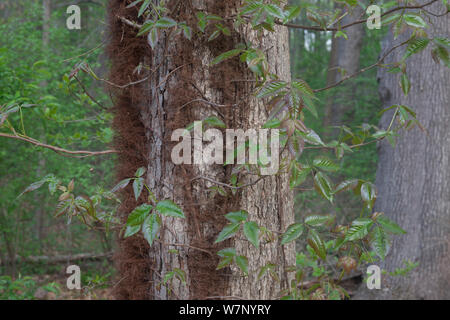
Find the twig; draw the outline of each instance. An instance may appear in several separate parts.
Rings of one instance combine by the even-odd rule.
[[[317,89],[314,90],[315,93],[323,91],[328,90],[339,85],[345,81],[346,81],[359,75],[360,74],[372,69],[380,65],[388,55],[398,48],[408,43],[409,39],[393,47],[384,54],[377,62],[354,73],[345,77],[344,77],[339,81],[333,84],[323,88]]]
[[[108,110],[108,108],[107,108],[100,103],[89,93],[87,89],[84,85],[78,78],[75,74],[74,77],[79,84],[86,95],[95,103],[101,108],[104,110]]]
[[[119,152],[115,150],[95,151],[70,150],[64,149],[59,147],[46,144],[32,138],[18,135],[14,135],[2,133],[0,133],[0,137],[2,137],[20,140],[30,143],[39,147],[46,148],[63,155],[65,154],[72,155],[81,155],[77,158],[82,158],[86,157],[103,155],[117,153]]]
[[[368,19],[360,19],[362,20],[357,20],[342,26],[339,28],[333,28],[325,27],[325,28],[318,26],[308,26],[289,23],[284,24],[280,21],[275,21],[276,24],[288,27],[288,28],[301,29],[313,31],[335,31],[342,30],[355,25],[367,22]],[[432,0],[429,2],[421,5],[407,6],[400,6],[387,11],[381,15],[381,17],[400,10],[415,9],[421,9],[432,4],[438,0]]]

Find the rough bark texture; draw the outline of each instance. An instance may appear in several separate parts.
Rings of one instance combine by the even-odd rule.
[[[128,1],[112,0],[110,8],[112,30],[110,52],[113,63],[112,78],[121,84],[145,77],[145,74],[133,75],[133,71],[140,63],[150,74],[148,81],[117,93],[115,126],[120,135],[117,140],[118,147],[127,152],[120,159],[119,178],[132,176],[136,168],[143,165],[148,169],[147,184],[158,199],[171,199],[182,206],[187,219],[163,218],[163,227],[158,242],[150,248],[140,236],[121,241],[121,252],[117,258],[122,280],[118,286],[117,294],[118,298],[141,299],[202,299],[210,297],[240,297],[250,299],[274,299],[289,281],[284,268],[295,263],[293,244],[282,249],[277,242],[254,248],[240,235],[235,243],[238,254],[248,256],[250,276],[245,278],[237,268],[215,270],[219,261],[216,252],[225,247],[234,246],[230,239],[226,244],[214,245],[215,240],[225,224],[224,214],[233,210],[246,209],[251,219],[271,230],[283,230],[294,221],[292,192],[288,189],[287,176],[271,176],[234,195],[211,197],[206,190],[215,184],[194,178],[201,175],[226,183],[231,175],[231,166],[215,165],[174,165],[169,156],[175,143],[170,141],[173,130],[186,127],[190,123],[213,115],[222,119],[229,128],[258,128],[266,121],[266,111],[264,103],[251,96],[253,87],[252,76],[237,57],[214,67],[209,65],[213,58],[241,43],[251,41],[267,53],[271,71],[284,80],[290,81],[288,31],[278,26],[275,34],[264,33],[260,37],[248,25],[236,30],[229,24],[233,32],[231,37],[222,36],[211,42],[206,41],[212,29],[208,26],[207,35],[197,34],[189,41],[169,30],[161,32],[156,49],[152,51],[144,38],[136,38],[136,30],[117,19],[118,15],[139,23],[136,8],[125,9]],[[171,17],[194,27],[196,23],[195,12],[202,11],[223,16],[235,14],[242,1],[194,0],[190,1],[168,1]],[[280,284],[267,277],[256,281],[257,269],[270,262],[279,265]],[[160,285],[161,277],[175,268],[185,271],[187,285],[175,279],[169,287]],[[123,205],[124,220],[131,209],[144,200],[144,195],[137,204],[129,191]],[[203,99],[229,107],[214,108],[207,104],[196,102],[182,106],[195,99]],[[249,182],[256,177],[240,177]],[[171,253],[170,249],[178,249],[179,255]],[[131,125],[134,135],[127,131]]]
[[[397,104],[403,104],[417,110],[417,117],[427,130],[426,134],[417,128],[400,136],[395,150],[386,142],[382,142],[379,147],[379,163],[376,182],[379,192],[374,211],[383,212],[407,231],[407,235],[396,237],[392,244],[390,252],[383,267],[390,271],[404,267],[404,261],[409,260],[420,263],[419,267],[405,277],[382,278],[382,291],[371,292],[363,285],[357,297],[362,298],[397,299],[450,299],[450,277],[448,244],[450,240],[450,158],[450,111],[449,70],[442,65],[438,65],[432,60],[429,47],[421,53],[413,56],[407,64],[407,72],[411,82],[411,91],[405,98],[399,85],[399,74],[391,74],[383,70],[379,71],[380,93],[384,108]],[[449,36],[449,20],[446,16],[439,18],[431,18],[429,32],[430,36]],[[395,41],[391,32],[383,43],[383,51],[396,44],[406,40],[408,35],[404,34]],[[398,50],[385,63],[399,61],[403,54],[403,50]],[[388,112],[381,120],[381,127],[386,129],[393,114]],[[430,12],[443,12],[440,3],[429,8]]]

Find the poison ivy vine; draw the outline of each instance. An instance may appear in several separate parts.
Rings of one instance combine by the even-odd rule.
[[[311,150],[321,149],[334,151],[335,158],[339,160],[363,146],[385,139],[395,147],[395,140],[401,130],[408,130],[415,126],[422,128],[413,109],[404,105],[394,105],[382,111],[395,110],[392,119],[387,129],[365,124],[355,129],[341,125],[339,139],[326,142],[304,122],[304,111],[308,112],[317,118],[316,93],[330,88],[313,89],[303,80],[283,81],[270,72],[265,52],[258,48],[258,43],[243,43],[213,59],[210,65],[217,65],[235,57],[247,65],[254,75],[256,87],[254,94],[257,98],[268,100],[270,114],[263,128],[280,128],[282,143],[281,148],[289,150],[288,154],[284,153],[280,173],[290,173],[290,188],[298,188],[310,177],[317,193],[331,203],[343,192],[352,192],[361,198],[364,208],[359,217],[345,225],[338,225],[333,215],[310,215],[282,230],[270,230],[249,219],[249,214],[244,209],[224,215],[228,222],[216,239],[216,244],[241,234],[255,247],[278,240],[282,246],[300,239],[306,243],[305,251],[297,253],[296,264],[287,268],[296,276],[290,288],[281,294],[282,299],[341,299],[349,296],[339,283],[346,275],[357,269],[359,265],[384,260],[389,251],[391,236],[405,234],[403,229],[380,212],[372,213],[377,194],[373,183],[359,179],[346,180],[336,184],[326,174],[337,171],[341,168],[331,157],[320,155],[309,161],[302,155]],[[240,11],[233,16],[223,17],[206,12],[196,12],[196,25],[189,25],[183,21],[174,21],[162,0],[157,6],[150,0],[136,0],[127,7],[139,6],[138,16],[146,20],[142,24],[119,17],[125,23],[139,29],[136,36],[146,36],[151,47],[155,49],[161,30],[170,28],[172,37],[181,33],[188,40],[212,30],[207,36],[209,41],[231,35],[231,30],[225,26],[225,21],[232,21],[235,28],[248,23],[255,30],[274,32],[276,25],[322,31],[332,30],[337,32],[337,36],[346,36],[345,30],[350,25],[341,25],[342,13],[340,9],[324,12],[309,2],[296,6],[283,5],[283,1],[245,1]],[[145,168],[139,168],[134,176],[122,181],[109,191],[103,191],[90,197],[76,196],[73,192],[73,181],[64,187],[55,176],[50,175],[28,187],[25,192],[32,191],[47,183],[51,193],[61,192],[55,216],[78,217],[89,226],[99,222],[122,229],[123,237],[131,237],[140,231],[151,246],[158,240],[158,234],[162,224],[162,216],[184,219],[184,213],[178,205],[168,199],[156,199],[144,180]],[[432,1],[422,6],[410,6],[417,11],[408,10],[409,2],[405,4],[392,1],[381,6],[385,12],[382,16],[382,24],[391,26],[396,37],[406,30],[411,30],[411,38],[391,50],[387,54],[401,46],[406,46],[404,57],[395,64],[384,65],[382,59],[372,66],[387,68],[389,72],[400,73],[400,86],[406,96],[411,87],[406,70],[406,60],[431,45],[431,55],[435,61],[449,67],[449,40],[441,37],[431,37],[427,35],[426,11],[420,10],[436,1]],[[121,224],[113,212],[107,213],[101,210],[102,200],[120,202],[120,191],[131,184],[137,200],[145,187],[149,195],[148,201],[133,210],[129,215],[125,225]],[[234,264],[247,276],[249,258],[239,254],[235,248],[229,247],[218,252],[220,259],[218,270]],[[211,190],[224,194],[246,186],[237,179],[238,170],[255,172],[246,164],[234,171],[229,184],[218,184]],[[268,276],[279,282],[275,263],[270,263],[258,269],[258,279]],[[11,126],[7,119],[10,113],[20,111],[28,106],[10,106],[0,109],[0,122],[2,126]],[[162,284],[170,287],[170,281],[175,278],[185,282],[185,272],[179,268],[163,275]],[[304,11],[311,22],[308,26],[293,25],[289,23]],[[226,125],[218,118],[210,117],[202,120],[208,125],[222,128]],[[350,8],[359,5],[366,7],[361,1],[342,1]],[[356,75],[346,75],[342,82]],[[448,10],[448,1],[442,1]],[[365,23],[364,19],[353,23]]]

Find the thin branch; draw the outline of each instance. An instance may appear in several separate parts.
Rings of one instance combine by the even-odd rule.
[[[102,109],[104,110],[108,110],[108,108],[107,108],[100,103],[89,93],[87,89],[84,85],[78,78],[75,74],[74,77],[79,84],[82,89],[87,96]]]
[[[63,155],[67,154],[68,155],[79,155],[78,158],[81,158],[95,156],[117,153],[119,152],[115,150],[95,151],[69,150],[54,146],[46,144],[32,138],[18,135],[14,135],[2,133],[0,133],[0,137],[15,139],[27,142],[40,147],[49,149],[55,152]]]
[[[325,28],[318,26],[308,26],[289,23],[284,24],[280,21],[275,21],[276,24],[288,27],[289,28],[300,29],[314,31],[336,31],[345,29],[355,25],[367,22],[368,18],[366,19],[357,20],[342,26],[338,28],[333,28],[325,27]],[[400,6],[387,11],[380,16],[382,17],[392,13],[400,10],[415,9],[421,9],[432,4],[438,0],[432,0],[427,3],[421,5],[407,6]]]
[[[393,47],[389,50],[375,63],[352,74],[342,78],[341,80],[333,84],[323,88],[319,89],[315,89],[314,92],[319,92],[323,91],[328,90],[339,85],[345,81],[346,81],[359,75],[360,74],[372,69],[380,65],[388,55],[390,55],[393,51],[402,46],[408,43],[409,39]]]

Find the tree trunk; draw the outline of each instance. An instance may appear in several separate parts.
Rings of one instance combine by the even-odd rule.
[[[447,87],[450,82],[450,73],[448,69],[434,62],[430,53],[430,47],[408,59],[407,72],[411,82],[410,94],[405,98],[399,85],[400,74],[387,73],[385,69],[380,69],[379,76],[380,85],[379,89],[384,108],[397,104],[402,104],[410,107],[417,112],[417,117],[426,129],[426,133],[416,128],[400,136],[395,150],[384,140],[379,146],[379,162],[376,181],[379,193],[374,211],[383,212],[406,230],[408,234],[394,238],[390,252],[383,267],[391,272],[398,268],[405,268],[404,260],[421,263],[416,269],[404,277],[382,277],[382,291],[370,292],[364,285],[359,292],[358,298],[415,299],[450,299],[450,277],[448,245],[450,241],[450,165],[450,132],[449,128],[450,118],[450,92]],[[448,37],[448,19],[431,17],[427,32],[429,37],[438,36]],[[383,53],[397,43],[405,41],[409,35],[405,34],[394,40],[391,32],[383,42]],[[405,50],[397,50],[385,63],[399,62]],[[391,111],[382,117],[381,128],[386,129],[393,115]],[[439,2],[427,9],[432,12],[442,12],[442,7]]]
[[[42,45],[42,52],[44,57],[46,57],[49,49],[50,43],[50,29],[51,7],[51,0],[43,0],[43,13],[42,20],[43,18]],[[45,207],[44,200],[41,194],[37,193],[35,194],[36,208],[35,206],[36,225],[36,237],[40,243],[44,237],[45,211]],[[40,153],[38,157],[38,162],[36,170],[36,175],[38,179],[41,179],[45,171],[46,161],[45,157]],[[48,85],[47,81],[43,80],[40,85],[46,92],[46,88]],[[40,141],[46,141],[45,132],[41,132],[40,137]],[[41,249],[42,252],[42,246]]]
[[[221,53],[235,48],[238,43],[252,42],[267,53],[271,72],[290,82],[288,30],[279,26],[276,33],[259,35],[248,26],[244,25],[235,30],[231,23],[227,23],[233,33],[231,37],[224,37],[208,42],[208,36],[195,33],[191,42],[168,31],[161,32],[156,49],[152,51],[144,38],[138,38],[134,29],[117,18],[117,15],[137,22],[137,8],[125,9],[128,1],[112,0],[110,8],[112,30],[110,52],[113,64],[111,75],[114,81],[124,83],[144,78],[145,74],[132,76],[139,63],[150,70],[149,79],[141,84],[117,93],[115,126],[119,134],[117,141],[119,149],[126,152],[120,158],[119,178],[131,177],[138,167],[143,165],[148,169],[147,184],[158,199],[171,199],[183,208],[186,219],[163,218],[163,226],[158,241],[150,248],[139,236],[121,241],[121,252],[117,258],[122,280],[117,291],[117,297],[131,299],[202,299],[210,297],[239,297],[249,299],[274,299],[290,282],[284,268],[295,263],[295,245],[281,247],[277,241],[255,248],[238,236],[234,244],[239,255],[248,255],[250,276],[246,277],[234,266],[228,269],[215,270],[219,261],[216,252],[225,247],[234,246],[230,239],[224,245],[215,245],[214,241],[226,222],[223,216],[228,212],[243,209],[249,211],[250,219],[271,230],[283,230],[294,221],[293,200],[286,175],[270,176],[235,194],[209,196],[207,189],[215,185],[205,180],[194,180],[199,175],[227,183],[231,175],[231,166],[215,165],[174,165],[170,157],[172,148],[171,135],[174,130],[210,116],[217,116],[225,122],[228,128],[260,128],[266,120],[265,104],[251,95],[253,87],[252,76],[237,57],[212,68],[209,63]],[[223,16],[235,15],[242,1],[197,0],[193,1],[167,1],[171,16],[178,21],[186,21],[191,27],[196,25],[195,12],[202,11]],[[160,284],[163,276],[177,267],[186,273],[186,285],[177,280],[167,287]],[[269,262],[278,264],[279,283],[266,276],[257,282],[258,270]],[[129,189],[123,208],[124,217],[137,205]],[[181,107],[194,99],[202,99],[229,107],[215,109],[208,104],[197,102]],[[256,177],[246,177],[248,183]],[[174,254],[172,249],[177,249],[180,254]]]
[[[344,30],[348,38],[340,37],[336,38],[333,32],[332,42],[327,80],[327,86],[335,84],[342,79],[342,75],[349,75],[358,71],[360,67],[360,53],[362,45],[364,33],[365,24],[357,24]],[[345,113],[351,110],[354,100],[354,85],[351,81],[342,85],[328,100],[324,120],[324,127],[333,126],[343,125]],[[353,21],[361,19],[364,12],[361,7],[357,6],[348,10],[348,15],[343,18],[341,23],[345,25]]]

